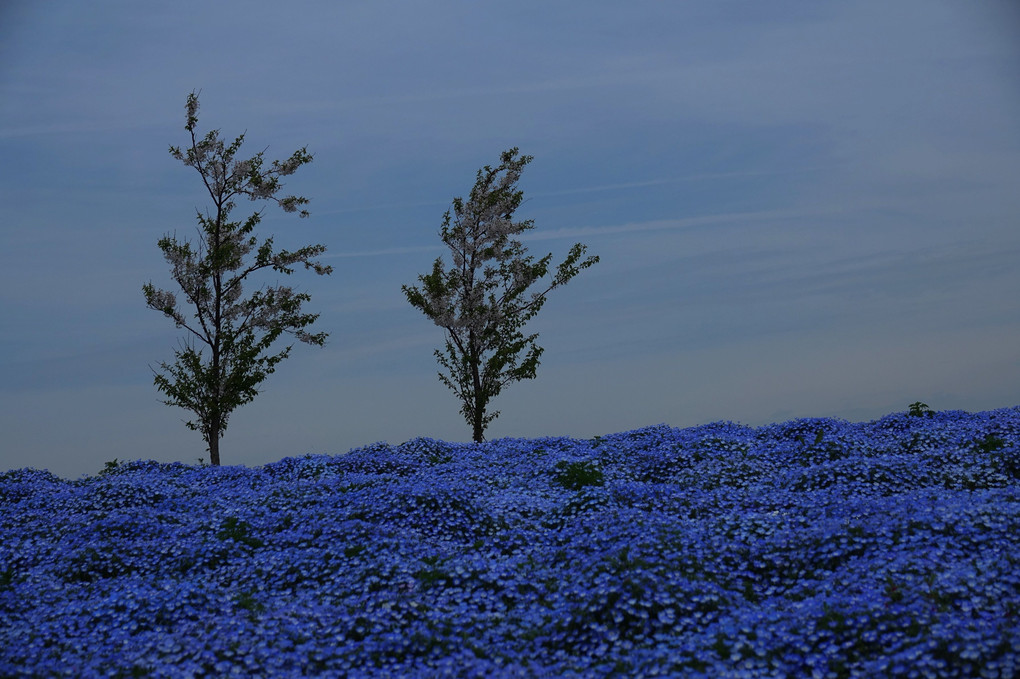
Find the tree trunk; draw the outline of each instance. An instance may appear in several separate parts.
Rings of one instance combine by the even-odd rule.
[[[224,378],[221,372],[221,355],[224,339],[222,333],[223,314],[222,263],[219,263],[213,273],[214,295],[213,335],[211,363],[211,371],[215,387],[214,406],[211,413],[209,442],[210,465],[219,467],[219,440],[224,426],[221,408],[223,396],[223,384]],[[217,212],[213,242],[210,254],[212,261],[222,260],[222,249],[221,230],[225,217],[223,193],[217,199]]]
[[[484,440],[483,431],[483,423],[486,398],[482,393],[482,386],[479,369],[479,364],[481,359],[480,352],[476,350],[476,342],[475,333],[472,329],[469,333],[469,348],[472,353],[471,367],[473,392],[472,396],[474,402],[472,412],[473,441],[479,443]]]
[[[216,466],[220,466],[219,445],[219,440],[221,436],[223,427],[221,414],[218,409],[209,413],[209,418],[205,425],[204,433],[210,457],[210,465]]]
[[[483,414],[477,407],[473,417],[473,442],[480,443],[484,441],[482,421]]]
[[[208,441],[210,457],[210,464],[214,466],[220,466],[219,447],[219,436],[218,432],[210,436],[209,443]]]
[[[477,376],[477,370],[475,370],[475,381],[474,404],[472,415],[473,437],[474,442],[479,443],[484,441],[484,429],[483,425],[485,405],[485,399],[480,390],[480,382]]]
[[[220,466],[219,445],[219,441],[222,431],[221,419],[219,413],[215,413],[211,415],[206,432],[206,440],[210,456],[210,465],[216,466]]]
[[[485,412],[486,398],[482,391],[482,387],[477,363],[472,365],[474,393],[474,406],[472,415],[473,435],[474,442],[479,443],[484,441],[484,428],[483,423]]]

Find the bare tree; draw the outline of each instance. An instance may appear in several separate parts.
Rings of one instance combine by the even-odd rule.
[[[198,172],[212,202],[212,209],[197,213],[199,239],[195,245],[169,234],[157,242],[193,315],[187,316],[172,292],[155,288],[151,282],[142,287],[148,307],[159,311],[189,333],[175,352],[176,364],[160,363],[161,372],[154,371],[154,385],[167,396],[165,403],[192,411],[196,418],[185,423],[190,429],[200,431],[208,447],[211,465],[220,464],[219,443],[233,409],[255,399],[259,385],[291,351],[292,344],[273,354],[269,348],[285,332],[303,342],[322,346],[328,334],[311,334],[305,330],[319,315],[302,313],[301,307],[311,296],[280,285],[265,285],[243,298],[242,284],[253,274],[266,268],[288,275],[299,262],[319,275],[331,274],[331,268],[312,260],[327,249],[322,245],[307,246],[295,251],[274,251],[272,236],[259,243],[253,232],[262,215],[261,208],[242,222],[228,220],[237,198],[276,202],[285,212],[295,212],[309,200],[295,195],[280,197],[281,179],[313,159],[304,147],[285,160],[265,165],[264,151],[244,160],[234,159],[244,140],[244,133],[227,146],[214,129],[200,139],[196,134],[198,97],[193,91],[187,98],[187,130],[191,136],[190,148],[170,147],[171,155]],[[308,217],[308,211],[300,209],[300,217]]]
[[[523,169],[533,158],[519,155],[516,147],[502,153],[499,167],[479,170],[468,200],[454,198],[452,211],[446,211],[439,237],[449,247],[454,266],[446,271],[441,257],[435,260],[431,274],[420,275],[421,288],[401,286],[408,301],[446,331],[445,353],[437,349],[434,354],[447,373],[439,372],[439,379],[455,393],[462,403],[461,412],[473,430],[473,441],[484,441],[484,430],[500,412],[486,413],[490,401],[510,382],[534,378],[543,349],[535,344],[537,333],[526,336],[520,330],[541,308],[549,291],[565,284],[582,270],[599,261],[596,255],[580,261],[587,248],[579,243],[574,245],[544,290],[528,292],[532,285],[547,275],[552,253],[535,262],[521,242],[513,238],[534,227],[533,220],[514,222],[512,216],[523,200],[523,192],[516,188]]]

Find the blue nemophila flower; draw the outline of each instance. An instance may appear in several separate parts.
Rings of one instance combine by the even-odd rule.
[[[983,413],[896,414],[868,424],[813,418],[755,429],[727,422],[679,430],[662,425],[592,439],[505,439],[475,445],[416,438],[398,446],[375,444],[340,456],[309,455],[254,468],[127,463],[73,483],[31,469],[0,473],[0,675],[7,676],[465,676],[848,676],[1013,676],[1020,668],[1020,471],[1014,458],[1020,446],[1020,408]]]

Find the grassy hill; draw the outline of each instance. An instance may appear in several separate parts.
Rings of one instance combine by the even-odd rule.
[[[912,411],[865,423],[809,418],[754,429],[726,422],[679,430],[662,425],[585,440],[552,438],[460,444],[418,438],[396,447],[378,443],[343,455],[290,458],[257,468],[131,462],[73,482],[31,468],[0,474],[0,676],[264,676],[413,676],[1012,677],[1020,673],[1020,418],[1019,407],[979,413]]]

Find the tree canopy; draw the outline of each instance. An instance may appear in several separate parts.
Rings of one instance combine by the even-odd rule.
[[[285,211],[308,217],[306,197],[282,194],[282,179],[313,160],[305,147],[294,152],[289,158],[265,163],[264,150],[247,159],[236,159],[245,137],[243,133],[228,145],[214,129],[201,138],[196,132],[199,96],[193,92],[188,96],[186,107],[190,147],[170,147],[170,155],[197,171],[212,203],[211,208],[197,213],[198,238],[195,244],[168,234],[157,243],[184,298],[179,304],[175,293],[155,287],[151,281],[142,287],[148,307],[162,313],[188,332],[175,353],[175,364],[162,363],[154,378],[155,386],[167,396],[165,403],[192,411],[196,418],[185,423],[189,428],[200,431],[207,444],[212,465],[219,464],[219,441],[227,425],[229,415],[238,407],[255,399],[259,386],[289,354],[293,344],[272,352],[271,347],[285,332],[303,343],[323,346],[327,333],[310,333],[307,329],[319,316],[301,310],[311,296],[284,285],[264,285],[245,296],[244,285],[254,273],[269,269],[281,274],[291,274],[298,263],[322,276],[333,270],[313,259],[326,251],[324,245],[311,245],[292,251],[274,249],[273,236],[260,241],[254,232],[262,217],[261,208],[242,221],[229,220],[237,199],[274,202]]]
[[[418,276],[421,286],[401,286],[408,301],[446,331],[445,349],[434,352],[438,362],[447,372],[439,371],[439,379],[461,400],[461,411],[472,429],[474,441],[483,441],[485,428],[499,415],[499,411],[487,412],[491,400],[512,382],[534,378],[544,349],[536,344],[537,334],[524,335],[523,326],[540,311],[550,290],[566,284],[577,274],[600,260],[597,255],[582,259],[587,247],[579,243],[573,246],[544,288],[531,288],[549,273],[551,253],[536,261],[517,237],[534,228],[533,220],[514,221],[514,214],[524,199],[518,183],[524,167],[534,159],[514,148],[501,153],[501,163],[495,168],[487,166],[477,172],[476,181],[467,200],[454,198],[451,210],[446,211],[439,236],[450,251],[453,266],[446,270],[441,256],[434,261],[432,272]]]

